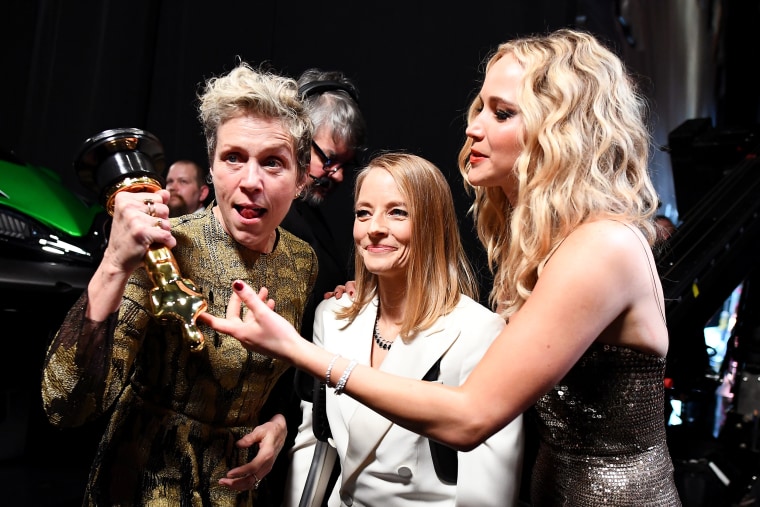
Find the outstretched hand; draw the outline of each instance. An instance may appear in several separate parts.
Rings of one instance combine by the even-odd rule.
[[[287,356],[288,346],[295,339],[301,339],[300,335],[288,321],[274,311],[275,301],[268,298],[268,288],[262,287],[257,293],[249,285],[237,279],[233,284],[233,290],[227,309],[225,318],[216,317],[207,312],[201,313],[197,318],[217,331],[227,334],[239,340],[246,349],[272,356],[290,362],[290,358]],[[248,312],[242,312],[241,302],[247,307]]]

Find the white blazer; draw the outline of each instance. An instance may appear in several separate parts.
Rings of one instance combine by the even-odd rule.
[[[329,507],[346,506],[394,507],[423,505],[428,506],[506,507],[517,504],[523,453],[523,426],[522,415],[471,452],[458,452],[458,480],[455,486],[440,481],[435,473],[428,440],[395,424],[347,395],[335,396],[332,388],[327,389],[326,411],[341,467],[341,475],[329,499]],[[407,343],[397,338],[379,370],[420,380],[441,356],[439,381],[448,385],[461,385],[506,323],[503,319],[480,304],[463,295],[455,310]],[[349,298],[323,300],[317,308],[314,324],[314,342],[328,350],[366,365],[370,364],[373,328],[377,311],[377,300],[363,309],[351,325],[344,328],[346,321],[335,319],[335,310],[350,304]],[[291,452],[291,463],[285,495],[285,507],[298,506],[317,441],[312,432],[312,403],[302,401],[303,420]]]

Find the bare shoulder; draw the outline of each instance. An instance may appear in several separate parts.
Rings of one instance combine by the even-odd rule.
[[[567,236],[547,262],[546,272],[552,271],[555,275],[570,276],[593,281],[598,284],[611,284],[611,287],[629,284],[640,278],[643,270],[648,268],[648,264],[652,262],[651,251],[644,237],[634,226],[618,221],[606,219],[591,221],[583,224]],[[568,273],[559,273],[555,270],[572,271],[572,276]]]
[[[601,256],[610,256],[623,260],[631,256],[640,258],[641,254],[650,250],[644,237],[634,226],[615,220],[605,219],[587,222],[581,225],[566,238],[565,243],[580,254],[589,255],[592,259]]]

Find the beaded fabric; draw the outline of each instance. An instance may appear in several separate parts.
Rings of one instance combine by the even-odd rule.
[[[379,330],[379,317],[380,313],[378,309],[373,331],[373,336],[374,340],[379,347],[385,350],[390,350],[393,343],[393,341],[386,340],[381,337]]]
[[[662,506],[673,507],[681,505],[674,480],[673,466],[666,443],[664,405],[664,383],[665,358],[639,352],[628,348],[594,343],[561,382],[539,399],[531,416],[538,416],[539,449],[533,472],[531,499],[533,507],[564,505],[583,506]]]

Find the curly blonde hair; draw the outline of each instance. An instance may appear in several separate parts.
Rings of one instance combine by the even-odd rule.
[[[471,208],[479,238],[486,249],[490,269],[494,276],[494,284],[489,297],[489,303],[507,319],[523,305],[532,292],[542,268],[555,248],[575,229],[590,218],[613,218],[632,224],[640,229],[651,245],[656,240],[653,219],[659,201],[648,171],[651,136],[647,126],[648,104],[620,59],[590,34],[570,29],[562,29],[546,35],[524,37],[501,44],[488,60],[485,68],[486,74],[494,63],[507,54],[512,54],[524,69],[524,79],[517,93],[517,103],[523,122],[522,150],[514,166],[519,186],[514,208],[500,187],[473,187],[467,180],[472,139],[468,138],[459,153],[459,168],[464,177],[466,187],[475,197]],[[484,105],[477,96],[468,109],[468,123]]]
[[[298,86],[296,80],[265,70],[255,70],[247,63],[242,61],[226,75],[209,78],[206,82],[204,90],[199,96],[198,113],[206,140],[209,163],[213,168],[213,159],[217,142],[217,131],[222,124],[230,119],[250,114],[280,121],[293,139],[294,154],[298,165],[297,177],[299,181],[306,178],[311,155],[311,145],[313,133],[313,125],[298,93]]]

